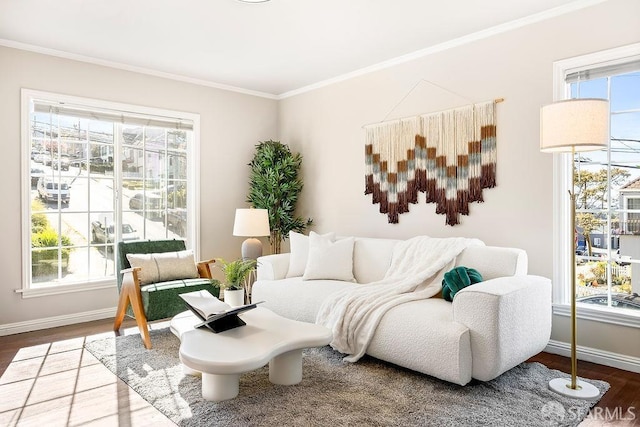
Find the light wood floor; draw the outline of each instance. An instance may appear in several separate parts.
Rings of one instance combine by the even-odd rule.
[[[92,355],[83,348],[84,342],[115,335],[112,330],[113,319],[87,323],[33,332],[0,337],[0,426],[35,426],[39,427],[72,426],[176,426],[172,422],[154,408],[113,374]],[[127,321],[123,328],[123,333],[138,333],[135,323]],[[151,328],[167,325],[157,324]]]
[[[173,426],[174,424],[145,401],[92,356],[82,348],[85,341],[99,339],[113,335],[111,319],[97,321],[33,332],[0,337],[0,426],[121,426]],[[633,373],[587,362],[579,362],[579,375],[589,378],[606,380],[612,387],[581,426],[640,426],[640,374]],[[569,358],[545,353],[541,353],[529,360],[540,362],[553,369],[569,372],[570,364]],[[134,321],[124,320],[123,333],[138,333]],[[153,329],[167,326],[166,322],[151,323]]]

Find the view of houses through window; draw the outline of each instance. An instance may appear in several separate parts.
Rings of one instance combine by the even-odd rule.
[[[594,152],[577,153],[574,158],[576,205],[576,228],[578,302],[627,310],[631,314],[640,314],[640,210],[640,61],[616,66],[583,70],[566,76],[571,98],[605,98],[610,100],[610,143],[608,149]]]
[[[188,151],[192,141],[192,124],[110,111],[56,104],[50,100],[31,99],[29,119],[30,184],[30,288],[113,279],[115,274],[114,249],[117,242],[140,239],[186,238],[190,224],[187,208],[188,188]]]

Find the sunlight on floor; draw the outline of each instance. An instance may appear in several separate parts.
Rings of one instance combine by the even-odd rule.
[[[0,426],[78,426],[94,425],[117,426],[173,426],[174,424],[115,376],[90,353],[84,349],[84,343],[113,336],[113,332],[100,334],[54,342],[20,349],[0,379]],[[151,324],[151,329],[158,329],[168,326],[168,321]],[[128,328],[123,331],[125,335],[138,334],[137,328]]]

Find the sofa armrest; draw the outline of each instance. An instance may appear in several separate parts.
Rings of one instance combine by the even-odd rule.
[[[529,275],[520,275],[493,279],[467,287],[457,293],[453,301],[453,312],[454,320],[468,327],[470,332],[472,359],[472,377],[487,382],[543,350],[550,339],[552,314],[551,289],[551,281],[544,277]]]
[[[290,253],[283,253],[281,254],[276,254],[259,257],[257,260],[257,280],[277,280],[285,278],[289,267],[289,263]]]

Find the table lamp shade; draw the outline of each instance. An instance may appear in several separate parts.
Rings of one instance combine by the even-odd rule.
[[[567,152],[592,151],[601,149],[607,146],[609,141],[609,102],[604,99],[573,99],[546,105],[541,108],[540,133],[540,151],[545,152]]]
[[[262,242],[254,237],[265,236],[270,236],[270,231],[268,213],[268,209],[236,209],[233,233],[234,236],[244,236],[249,238],[244,241],[242,245],[241,251],[243,259],[256,259],[262,255]]]
[[[234,236],[256,237],[261,236],[269,236],[270,234],[268,213],[267,209],[236,209],[233,233]]]

